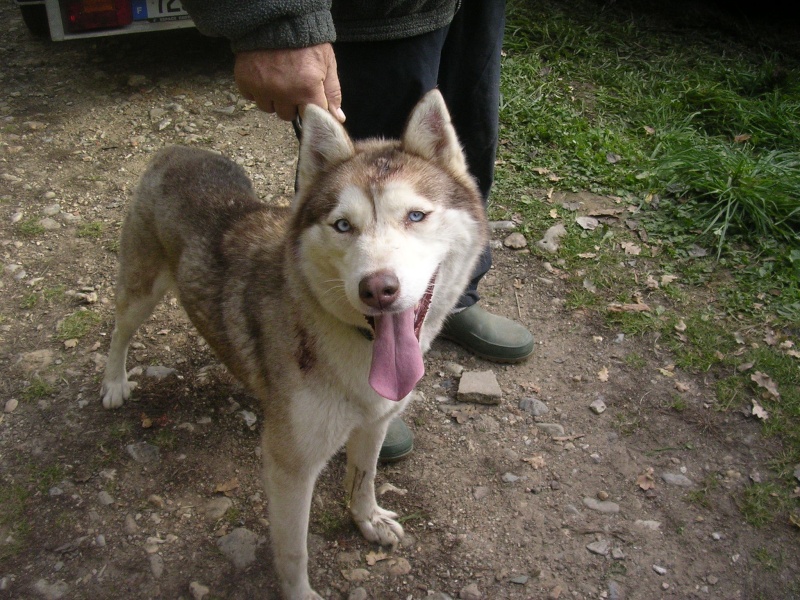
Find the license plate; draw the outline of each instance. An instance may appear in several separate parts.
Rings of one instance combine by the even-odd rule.
[[[182,7],[180,0],[136,0],[132,1],[133,17],[134,21],[144,21],[155,22],[172,21],[189,19],[189,15]]]

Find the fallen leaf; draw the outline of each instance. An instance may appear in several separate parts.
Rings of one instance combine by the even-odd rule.
[[[78,339],[73,338],[64,341],[64,346],[66,349],[70,349],[75,348],[78,344]]]
[[[602,382],[607,382],[609,378],[609,372],[607,368],[608,367],[603,367],[597,374],[598,379]]]
[[[542,167],[533,167],[531,170],[536,173],[540,175],[545,175],[550,174],[550,170],[548,168]]]
[[[650,312],[651,308],[646,304],[642,302],[632,304],[610,303],[607,308],[611,312]]]
[[[688,392],[689,388],[687,384],[677,381],[675,383],[675,389],[680,392],[683,393]]]
[[[790,340],[786,340],[782,342],[781,343],[779,347],[782,349],[789,349],[794,347],[794,342]]]
[[[215,487],[215,493],[224,493],[226,496],[230,492],[238,488],[240,484],[239,483],[238,478],[235,477],[225,482],[220,484]]]
[[[764,338],[764,342],[769,346],[773,346],[777,344],[777,340],[775,336],[774,331],[768,331]]]
[[[646,134],[649,135],[653,135],[657,132],[656,131],[653,127],[649,126],[644,126],[643,128]]]
[[[388,492],[393,492],[399,495],[403,496],[407,494],[407,489],[399,488],[388,482],[383,484],[376,489],[376,495],[381,496]]]
[[[381,550],[376,551],[372,551],[367,554],[365,558],[368,565],[373,567],[377,562],[385,560],[389,558],[388,554]]]
[[[585,258],[587,259],[592,258],[596,258],[598,254],[590,252],[588,253],[579,253],[577,256],[580,258]]]
[[[522,459],[522,461],[528,463],[533,469],[537,470],[546,466],[545,459],[544,461],[543,455],[539,454],[540,455],[536,455]]]
[[[621,156],[617,154],[612,152],[608,152],[606,155],[606,159],[608,163],[613,164],[615,164],[621,160]]]
[[[146,415],[146,413],[142,413],[140,414],[141,426],[144,428],[148,428],[152,427],[153,423],[151,418]]]
[[[799,352],[796,350],[788,350],[786,353],[788,356],[796,358],[800,358],[800,352]]]
[[[687,328],[687,327],[683,319],[680,319],[678,323],[674,326],[675,330],[681,332],[685,332]]]
[[[766,410],[759,404],[757,400],[752,399],[752,414],[758,418],[762,420],[768,420],[769,416]]]
[[[663,285],[667,285],[677,280],[679,278],[675,275],[669,274],[665,274],[661,276],[661,284]]]
[[[749,363],[744,363],[737,366],[736,368],[738,372],[744,372],[749,370],[753,367],[755,363],[751,362],[747,362]]]
[[[641,252],[641,247],[636,244],[632,242],[622,242],[621,246],[625,253],[629,255],[638,256]]]
[[[599,343],[603,342],[604,338],[601,336],[594,335],[592,338],[595,343]]]
[[[646,280],[645,283],[646,287],[651,290],[655,290],[659,289],[659,284],[657,280],[651,275],[648,275]]]
[[[739,332],[734,332],[733,336],[738,345],[742,345],[746,344],[746,341],[743,335]]]
[[[663,368],[659,368],[658,371],[663,375],[670,378],[675,376],[673,372],[667,369]]]
[[[734,136],[734,142],[737,143],[743,143],[748,141],[752,138],[752,134],[741,134]]]
[[[651,467],[646,470],[646,472],[639,475],[636,481],[637,485],[644,491],[646,491],[654,488],[655,486],[654,469]]]
[[[780,396],[776,385],[772,379],[768,375],[758,371],[757,371],[751,375],[750,379],[760,387],[764,389],[775,398],[779,398]]]
[[[555,208],[550,210],[549,215],[552,219],[558,219],[559,217],[558,211]]]
[[[583,287],[589,292],[593,294],[597,293],[597,289],[595,285],[590,279],[587,278],[583,280]]]

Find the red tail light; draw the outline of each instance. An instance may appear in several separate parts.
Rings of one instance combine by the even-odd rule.
[[[68,28],[70,32],[77,32],[89,30],[120,27],[130,24],[132,20],[132,13],[130,0],[73,0],[67,4],[67,16]]]

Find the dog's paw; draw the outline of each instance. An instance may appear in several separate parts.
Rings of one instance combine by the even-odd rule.
[[[136,387],[136,382],[131,382],[126,379],[121,380],[104,381],[102,387],[102,401],[104,408],[109,409],[121,407],[125,401],[130,397],[131,391]]]
[[[368,541],[378,543],[384,546],[396,546],[404,534],[402,526],[395,520],[398,516],[396,513],[376,507],[368,519],[356,520],[356,523],[362,534]]]

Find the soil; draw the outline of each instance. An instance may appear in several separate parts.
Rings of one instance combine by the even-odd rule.
[[[163,366],[176,370],[162,380],[142,375],[133,400],[115,412],[102,409],[98,385],[112,325],[117,235],[132,188],[154,151],[173,142],[215,149],[245,165],[264,201],[286,202],[292,194],[296,144],[290,127],[241,101],[232,82],[232,60],[226,44],[186,31],[55,44],[30,37],[13,4],[0,5],[0,87],[0,247],[4,269],[0,277],[0,397],[5,407],[0,426],[0,598],[198,598],[234,598],[277,597],[265,505],[258,478],[258,405],[221,370],[174,300],[164,303],[138,333],[127,367]],[[621,337],[594,314],[566,307],[569,283],[540,256],[500,248],[483,287],[485,307],[530,326],[538,341],[533,357],[522,365],[500,366],[479,360],[447,342],[436,342],[427,360],[427,373],[406,419],[415,434],[415,452],[406,460],[379,468],[378,485],[389,484],[380,503],[402,515],[407,537],[402,547],[384,554],[363,540],[348,520],[341,485],[344,457],[336,455],[318,482],[312,513],[309,576],[325,598],[629,598],[786,598],[798,593],[800,562],[797,530],[782,521],[757,528],[746,522],[737,504],[750,481],[768,478],[773,449],[751,415],[714,411],[714,376],[670,371],[671,355],[653,337]],[[494,373],[504,394],[499,405],[457,404],[455,366]],[[256,560],[238,569],[216,543],[241,527],[257,540]],[[550,409],[536,417],[519,402],[533,397]],[[209,503],[227,497],[231,504],[220,518],[208,512]],[[133,456],[128,448],[158,450],[158,457]],[[665,481],[663,474],[684,475],[686,487]],[[607,409],[598,415],[589,406],[600,397]],[[550,434],[541,423],[564,427]]]

